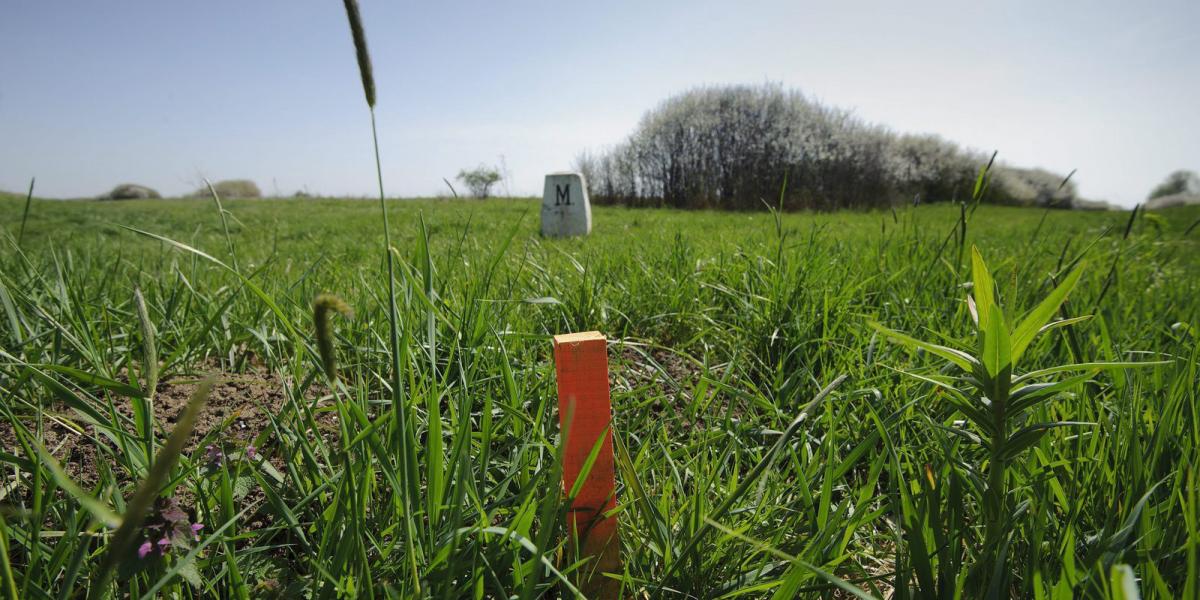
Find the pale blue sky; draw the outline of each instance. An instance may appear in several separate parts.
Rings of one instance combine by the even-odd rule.
[[[375,67],[385,184],[390,195],[435,195],[461,167],[507,160],[512,194],[540,194],[542,174],[568,167],[579,150],[615,144],[631,132],[642,113],[671,94],[702,84],[779,82],[899,131],[932,132],[980,150],[998,149],[1008,162],[1066,172],[1075,167],[1082,194],[1132,206],[1172,169],[1200,167],[1200,1],[1163,2],[765,2],[388,2],[364,0],[362,8]],[[0,7],[0,189],[21,190],[36,175],[40,194],[53,197],[93,196],[124,180],[144,183],[170,195],[190,190],[200,178],[254,178],[267,193],[371,194],[374,182],[369,125],[341,1],[62,1],[4,0]]]

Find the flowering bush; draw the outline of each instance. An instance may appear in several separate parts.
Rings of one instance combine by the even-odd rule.
[[[1186,170],[1178,170],[1168,175],[1166,179],[1152,190],[1148,196],[1148,200],[1180,194],[1200,194],[1200,176],[1194,172]]]
[[[825,106],[795,91],[776,85],[703,87],[670,98],[644,116],[636,130],[626,141],[597,155],[586,151],[577,158],[576,167],[588,179],[592,198],[599,203],[690,208],[756,209],[778,202],[782,189],[784,209],[861,208],[883,206],[915,198],[927,201],[967,200],[971,197],[975,179],[988,157],[932,135],[899,135],[855,117],[848,111]],[[1073,186],[1059,186],[1065,178],[1040,169],[1009,169],[988,199],[996,202],[1069,206],[1074,193]]]
[[[1062,176],[1042,169],[1023,169],[1003,166],[995,169],[992,173],[993,182],[992,191],[992,198],[1002,203],[1061,208],[1069,208],[1076,198],[1075,184]]]

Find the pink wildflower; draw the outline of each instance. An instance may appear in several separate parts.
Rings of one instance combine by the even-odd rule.
[[[223,457],[223,453],[221,449],[215,445],[211,444],[206,446],[206,456],[209,463],[214,467],[221,464]]]

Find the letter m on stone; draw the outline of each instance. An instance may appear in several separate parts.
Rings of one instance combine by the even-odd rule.
[[[564,185],[555,185],[556,191],[555,206],[566,205],[570,205],[570,184]]]

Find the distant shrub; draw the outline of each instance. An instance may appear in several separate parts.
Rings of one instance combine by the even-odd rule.
[[[1071,208],[1077,196],[1074,182],[1066,180],[1064,176],[1041,169],[1026,169],[1003,166],[993,168],[991,190],[994,200],[1001,203],[1054,208]]]
[[[498,168],[481,165],[471,170],[461,170],[455,178],[464,183],[470,191],[473,196],[477,198],[488,198],[493,185],[499,182],[502,178]]]
[[[1193,205],[1200,205],[1200,193],[1183,192],[1179,193],[1154,197],[1145,203],[1145,208],[1154,210],[1178,206]]]
[[[698,88],[673,97],[646,113],[629,139],[599,154],[583,152],[574,164],[589,180],[591,196],[598,203],[696,208],[759,209],[782,200],[785,209],[819,209],[884,207],[901,200],[941,201],[970,198],[979,169],[988,157],[965,149],[932,135],[899,135],[855,118],[850,112],[822,105],[797,92],[772,84],[757,86],[729,86]],[[1012,170],[990,201],[1069,206],[1074,187],[1058,188],[1064,177],[1038,170]]]
[[[154,189],[142,185],[129,183],[124,183],[116,186],[108,192],[98,197],[99,200],[118,200],[141,199],[158,199],[162,196]]]
[[[1104,200],[1092,200],[1080,198],[1075,198],[1072,202],[1071,208],[1079,210],[1110,211],[1108,210],[1120,210],[1120,207],[1112,204]]]
[[[222,199],[235,198],[258,198],[262,197],[261,189],[252,181],[244,179],[238,179],[234,180],[225,180],[213,183],[213,187],[217,193]],[[201,186],[192,195],[195,197],[207,197],[211,195],[207,186]]]
[[[904,197],[914,197],[920,200],[941,201],[954,199],[957,193],[964,197],[972,190],[980,168],[989,158],[981,154],[965,151],[955,144],[935,135],[916,135],[906,134],[892,139],[887,149],[885,160],[888,178],[894,190]]]
[[[1178,170],[1168,175],[1166,179],[1152,190],[1147,199],[1151,200],[1162,197],[1180,194],[1200,194],[1200,177],[1194,172],[1187,170]]]

